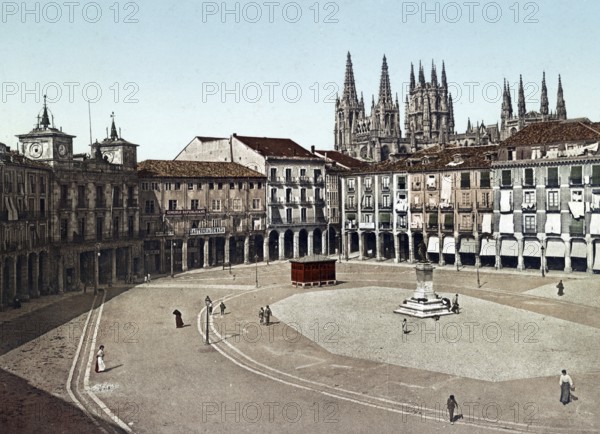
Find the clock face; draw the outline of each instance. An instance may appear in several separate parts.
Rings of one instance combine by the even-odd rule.
[[[67,155],[67,148],[64,144],[60,144],[58,147],[58,152],[59,156],[63,157]]]
[[[33,158],[37,158],[41,157],[43,152],[43,148],[41,144],[36,142],[30,145],[29,150],[29,155]]]
[[[108,152],[104,152],[103,155],[104,159],[110,163],[112,163],[114,158],[114,153],[111,151],[106,151]]]

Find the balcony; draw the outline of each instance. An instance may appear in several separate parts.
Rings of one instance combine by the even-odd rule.
[[[546,177],[545,179],[545,183],[546,187],[553,188],[561,187],[560,186],[560,177],[552,177],[550,178]]]
[[[523,230],[523,234],[530,235],[535,235],[537,234],[537,230],[535,226],[524,226],[522,230]]]
[[[472,203],[468,204],[466,203],[462,203],[458,205],[458,211],[461,212],[472,212],[473,208],[473,204]]]
[[[367,192],[371,192],[372,190],[372,185],[370,184],[368,185],[364,185],[364,190]]]
[[[571,236],[581,236],[585,235],[585,230],[584,232],[583,224],[570,224],[569,227],[569,232]]]
[[[590,204],[590,212],[596,214],[600,213],[600,204],[594,205],[594,203]]]
[[[38,211],[20,211],[19,213],[18,211],[18,216],[19,220],[38,220],[46,218],[46,214],[42,212]]]
[[[592,176],[590,179],[590,185],[593,186],[600,186],[600,177],[596,177]]]
[[[426,230],[429,232],[437,232],[439,227],[438,228],[438,224],[427,224],[426,226]]]
[[[346,221],[345,226],[346,229],[357,229],[357,224],[353,221]]]
[[[389,203],[379,203],[379,209],[382,209],[387,210],[391,209],[392,205]]]
[[[441,228],[442,232],[453,232],[454,230],[454,224],[443,224]]]
[[[359,229],[375,229],[375,223],[373,222],[360,222],[359,225]]]
[[[390,190],[389,184],[387,185],[382,185],[382,191],[387,192]]]
[[[392,228],[392,224],[389,222],[379,222],[379,229],[384,230],[391,230]]]
[[[425,208],[427,210],[425,211],[432,212],[437,211],[438,207],[438,205],[436,204],[427,204]]]
[[[560,212],[560,205],[558,204],[547,204],[546,209],[547,212]]]
[[[316,177],[314,181],[315,183],[315,185],[323,185],[324,183],[324,178],[320,175]]]
[[[410,208],[411,212],[421,212],[423,209],[423,205],[419,203],[420,204],[412,203],[411,202]]]
[[[444,213],[454,212],[454,204],[440,204],[440,211]]]
[[[283,198],[277,197],[271,197],[268,202],[269,206],[279,206],[283,205]]]
[[[521,208],[523,212],[535,212],[537,207],[535,202],[530,202],[526,203],[522,203],[521,205]]]
[[[478,211],[489,211],[493,210],[493,204],[490,202],[477,202],[476,206]]]
[[[399,230],[404,231],[408,230],[408,226],[406,222],[397,222],[396,225],[396,229]]]
[[[357,208],[356,204],[352,203],[350,204],[345,204],[345,209],[351,211],[356,211],[357,209]]]
[[[298,179],[299,183],[302,184],[310,184],[311,182],[311,178],[306,176],[300,176]]]
[[[506,182],[501,182],[500,184],[500,188],[503,189],[508,189],[513,188],[513,184],[512,181],[508,181]]]
[[[59,209],[70,209],[71,207],[71,201],[67,199],[61,199],[59,203]]]
[[[271,175],[268,179],[268,181],[272,184],[283,184],[284,180],[282,177],[272,176]]]
[[[528,187],[530,188],[535,187],[535,180],[531,179],[523,179],[522,184],[523,187]]]
[[[569,185],[572,186],[582,186],[584,185],[583,181],[583,177],[579,176],[577,177],[569,177]]]
[[[458,231],[461,232],[473,232],[473,228],[474,226],[473,224],[469,224],[465,225],[459,224],[458,227]]]
[[[352,193],[356,192],[355,191],[355,187],[353,186],[348,186],[347,188],[347,192]]]
[[[422,187],[421,184],[422,183],[412,183],[411,186],[411,190],[416,191],[420,191]]]

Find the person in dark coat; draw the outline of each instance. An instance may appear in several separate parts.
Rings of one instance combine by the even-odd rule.
[[[226,307],[222,300],[219,305],[221,317],[222,315],[223,317]]]
[[[454,424],[454,412],[458,404],[455,400],[455,399],[454,395],[450,395],[447,401],[447,408],[449,413],[449,417],[451,424]]]
[[[182,315],[180,311],[176,310],[172,313],[175,315],[176,323],[176,328],[181,328],[184,326],[184,322],[182,320]]]
[[[267,305],[264,313],[265,317],[265,323],[267,326],[270,325],[270,318],[272,314],[272,312],[269,306],[270,305]]]
[[[564,291],[564,286],[562,280],[560,280],[556,287],[557,287],[558,291],[558,296],[563,296],[564,294],[563,289]]]
[[[262,307],[260,307],[258,317],[259,315],[260,324],[263,324],[264,322],[264,313],[265,315],[264,308]]]

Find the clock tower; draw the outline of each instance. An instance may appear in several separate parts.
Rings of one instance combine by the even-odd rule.
[[[62,129],[57,129],[54,127],[53,118],[49,112],[46,101],[46,96],[44,96],[44,105],[42,110],[38,116],[36,125],[32,131],[26,134],[18,135],[22,152],[27,158],[38,161],[47,163],[54,166],[70,162],[73,156],[73,140],[75,136],[70,135],[62,132]]]
[[[112,164],[123,166],[123,170],[135,170],[137,165],[137,148],[139,145],[129,142],[121,137],[117,130],[115,123],[115,113],[111,113],[112,123],[109,136],[107,128],[107,138],[100,142],[92,143],[92,155],[100,155],[105,162]]]

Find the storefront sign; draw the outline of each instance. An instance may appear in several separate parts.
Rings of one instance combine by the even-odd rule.
[[[188,209],[170,210],[165,211],[165,215],[168,216],[194,216],[205,215],[206,213],[206,209],[202,208],[203,209],[186,210]]]
[[[190,231],[190,235],[206,235],[221,234],[225,234],[226,230],[225,227],[215,227],[213,228],[191,228]]]

